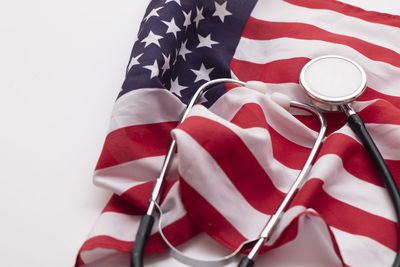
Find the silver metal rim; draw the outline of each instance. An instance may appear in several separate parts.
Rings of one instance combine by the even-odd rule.
[[[305,93],[309,96],[315,101],[317,106],[324,110],[331,111],[337,111],[339,110],[338,106],[351,102],[360,96],[364,91],[366,87],[366,73],[360,65],[354,61],[348,58],[342,56],[332,55],[327,55],[325,56],[318,57],[309,61],[303,68],[300,74],[300,83],[301,87],[305,90]],[[309,87],[305,80],[305,74],[307,70],[312,64],[326,58],[336,58],[345,60],[351,63],[360,71],[362,80],[359,88],[350,94],[344,97],[336,97],[336,98],[324,96],[313,90]]]

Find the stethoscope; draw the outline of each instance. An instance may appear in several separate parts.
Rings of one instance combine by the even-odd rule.
[[[171,244],[163,233],[162,209],[158,205],[170,163],[176,149],[176,141],[172,140],[164,161],[159,178],[157,178],[151,197],[147,213],[142,217],[135,241],[131,256],[131,267],[143,267],[143,257],[145,248],[155,220],[155,210],[159,213],[158,225],[160,234],[169,248],[170,255],[182,263],[191,266],[206,267],[223,266],[231,263],[242,250],[252,248],[246,257],[242,257],[238,267],[252,267],[260,249],[271,237],[284,212],[298,191],[305,182],[307,173],[316,157],[326,132],[327,124],[322,111],[329,112],[335,112],[344,111],[348,119],[348,123],[350,127],[360,140],[371,158],[385,186],[388,191],[394,207],[398,224],[398,233],[400,237],[400,193],[389,169],[361,119],[349,104],[359,97],[366,90],[366,74],[360,65],[348,58],[333,55],[329,55],[316,58],[308,62],[303,68],[300,74],[300,84],[307,95],[311,98],[313,105],[306,104],[291,100],[288,96],[276,92],[271,95],[272,100],[287,110],[292,107],[305,110],[313,114],[320,121],[320,130],[309,155],[302,169],[293,183],[285,197],[275,212],[269,219],[257,238],[243,243],[230,255],[212,260],[199,259],[187,256]],[[262,92],[266,89],[262,82],[251,81],[245,82],[227,78],[222,78],[210,81],[204,84],[195,92],[178,123],[182,123],[188,116],[191,109],[198,101],[201,95],[218,83],[232,83]],[[392,266],[400,266],[400,255],[399,248]]]

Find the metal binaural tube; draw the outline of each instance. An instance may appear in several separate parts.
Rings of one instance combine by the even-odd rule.
[[[242,259],[243,262],[248,262],[248,264],[251,264],[258,253],[258,252],[265,242],[269,240],[281,217],[284,212],[287,208],[298,191],[305,181],[306,175],[311,167],[312,162],[314,161],[321,145],[326,132],[327,127],[327,123],[325,118],[319,110],[312,106],[295,101],[290,101],[290,106],[306,110],[312,113],[319,119],[321,126],[320,131],[308,157],[302,169],[283,200],[275,212],[270,218],[267,222],[259,237],[259,239],[250,252],[247,256]],[[241,262],[238,266],[244,266]]]

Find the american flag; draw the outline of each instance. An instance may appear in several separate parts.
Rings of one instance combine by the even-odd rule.
[[[279,204],[304,163],[317,134],[318,122],[308,114],[297,112],[292,115],[272,102],[268,96],[274,92],[282,92],[299,101],[309,102],[298,84],[299,71],[311,58],[331,54],[345,56],[359,63],[367,73],[367,90],[353,106],[364,121],[398,183],[400,177],[400,17],[368,11],[332,0],[246,0],[155,0],[150,2],[132,51],[124,82],[113,111],[109,130],[94,176],[94,183],[114,192],[79,252],[75,266],[107,266],[128,265],[130,253],[141,216],[147,210],[149,197],[172,137],[177,141],[178,152],[169,171],[162,207],[165,211],[165,233],[174,245],[180,245],[203,231],[229,249],[234,250],[245,240],[255,238]],[[396,218],[386,191],[366,152],[346,123],[345,114],[327,114],[328,134],[306,182],[283,217],[272,239],[263,249],[262,262],[271,266],[289,266],[299,261],[301,247],[317,251],[313,266],[391,266],[398,244]],[[245,88],[222,85],[209,90],[185,122],[177,127],[177,123],[185,106],[199,86],[210,79],[232,77],[243,81],[256,80],[265,82],[269,89],[266,95]],[[165,248],[154,226],[146,253],[163,252]]]

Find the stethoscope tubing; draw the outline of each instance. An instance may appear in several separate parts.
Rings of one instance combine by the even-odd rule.
[[[375,143],[367,130],[364,123],[358,114],[354,112],[348,112],[348,107],[345,107],[346,113],[348,116],[348,123],[350,127],[360,140],[371,159],[384,185],[388,192],[394,208],[397,220],[397,227],[398,237],[399,243],[395,259],[392,265],[394,267],[400,267],[400,192],[398,187],[391,173],[391,172],[381,154]]]

